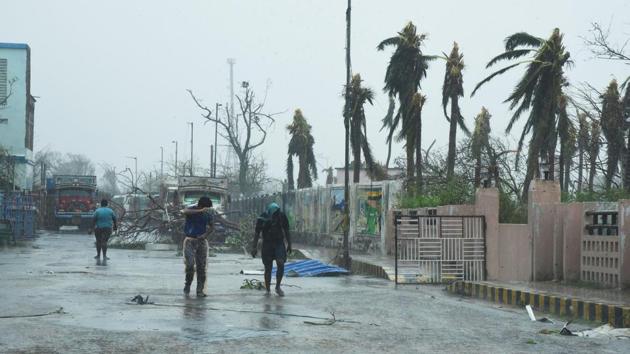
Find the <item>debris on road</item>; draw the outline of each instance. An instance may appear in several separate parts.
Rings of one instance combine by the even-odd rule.
[[[337,266],[329,265],[317,260],[303,260],[285,264],[285,275],[291,277],[302,277],[325,276],[345,275],[349,274],[348,270]],[[276,274],[276,267],[273,267],[272,274]]]
[[[540,318],[541,319],[536,319],[535,315],[531,306],[529,304],[525,306],[530,319],[533,322],[537,322],[535,321],[546,323],[554,323],[554,321],[548,318],[544,317]]]
[[[264,275],[264,271],[260,270],[242,270],[241,269],[240,274],[245,275]]]
[[[572,322],[571,321],[567,321],[569,322],[566,322],[560,332],[561,335],[569,336],[573,336],[576,334],[573,334],[571,330],[568,329],[568,325]]]
[[[67,313],[63,311],[63,307],[59,307],[57,310],[45,313],[34,314],[24,315],[8,315],[0,316],[0,319],[21,318],[40,317],[57,314],[65,314]]]
[[[139,305],[152,304],[153,304],[153,302],[149,302],[149,295],[146,296],[146,298],[143,298],[141,294],[137,295],[130,301],[135,302]]]
[[[630,339],[630,328],[613,328],[610,324],[606,324],[601,326],[594,329],[585,330],[577,332],[574,332],[574,335],[581,337],[598,338],[603,338]]]
[[[264,283],[258,280],[254,279],[244,279],[243,283],[240,288],[240,289],[259,290],[264,290],[265,288]]]
[[[337,322],[336,319],[334,312],[331,312],[332,319],[327,320],[323,322],[304,321],[305,324],[314,325],[331,325]]]

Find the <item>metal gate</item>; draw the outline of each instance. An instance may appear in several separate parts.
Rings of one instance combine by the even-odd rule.
[[[485,280],[485,216],[425,216],[411,215],[405,216],[397,212],[395,216],[395,259],[396,283],[442,283],[457,280],[472,280]]]
[[[33,238],[35,236],[36,226],[37,210],[33,200],[33,196],[28,193],[15,192],[0,195],[0,220],[5,226],[9,225],[12,231],[12,237],[11,241],[14,241]]]

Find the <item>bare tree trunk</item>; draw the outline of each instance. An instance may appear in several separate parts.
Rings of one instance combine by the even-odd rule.
[[[451,181],[454,175],[454,171],[456,148],[456,143],[457,123],[459,115],[458,99],[457,95],[451,95],[451,115],[450,119],[449,142],[447,158],[447,181]]]
[[[422,107],[420,107],[420,112],[417,113],[419,114],[418,121],[418,125],[417,134],[415,138],[415,142],[416,164],[415,168],[416,170],[416,195],[422,195],[423,186],[422,163],[421,139],[422,129],[422,120],[421,111]]]
[[[476,160],[474,175],[474,184],[476,188],[479,188],[481,185],[481,178],[480,174],[481,170],[481,157],[477,155]]]
[[[625,156],[625,167],[623,179],[623,186],[626,191],[630,191],[630,129],[628,132],[627,142],[627,146]],[[630,90],[630,86],[629,88],[626,88],[626,90]]]
[[[405,147],[406,151],[406,156],[407,164],[406,168],[407,180],[407,187],[413,186],[414,180],[415,163],[414,158],[415,145],[413,143],[413,138],[408,136],[407,143]],[[407,135],[414,134],[411,133]]]
[[[564,183],[565,177],[564,179],[565,163],[566,156],[564,156],[566,153],[566,149],[564,148],[564,144],[560,143],[560,157],[558,163],[560,170],[558,174],[560,181],[560,190],[561,192],[565,192],[567,191],[565,188]]]
[[[345,175],[344,196],[344,210],[343,233],[343,246],[344,264],[345,268],[349,270],[351,267],[351,263],[349,255],[349,201],[350,197],[349,188],[349,141],[350,99],[351,62],[350,50],[351,40],[351,0],[347,0],[346,21],[346,79],[345,102],[344,116],[345,134],[345,164],[344,171]]]
[[[583,148],[580,143],[578,155],[578,178],[577,191],[580,192],[582,191],[583,167],[583,155],[584,153]]]
[[[360,182],[361,162],[361,152],[360,147],[354,151],[353,150],[354,159],[353,164],[354,162],[353,169],[353,183],[356,183],[355,184]]]

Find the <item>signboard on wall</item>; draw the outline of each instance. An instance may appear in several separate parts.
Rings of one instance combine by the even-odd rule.
[[[377,236],[381,234],[382,201],[382,191],[380,187],[376,188],[370,189],[357,189],[357,212],[356,225],[357,235]]]

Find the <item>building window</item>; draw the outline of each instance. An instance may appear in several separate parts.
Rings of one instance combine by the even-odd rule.
[[[8,94],[7,79],[7,59],[0,58],[0,105],[6,105],[7,101],[6,99]]]

